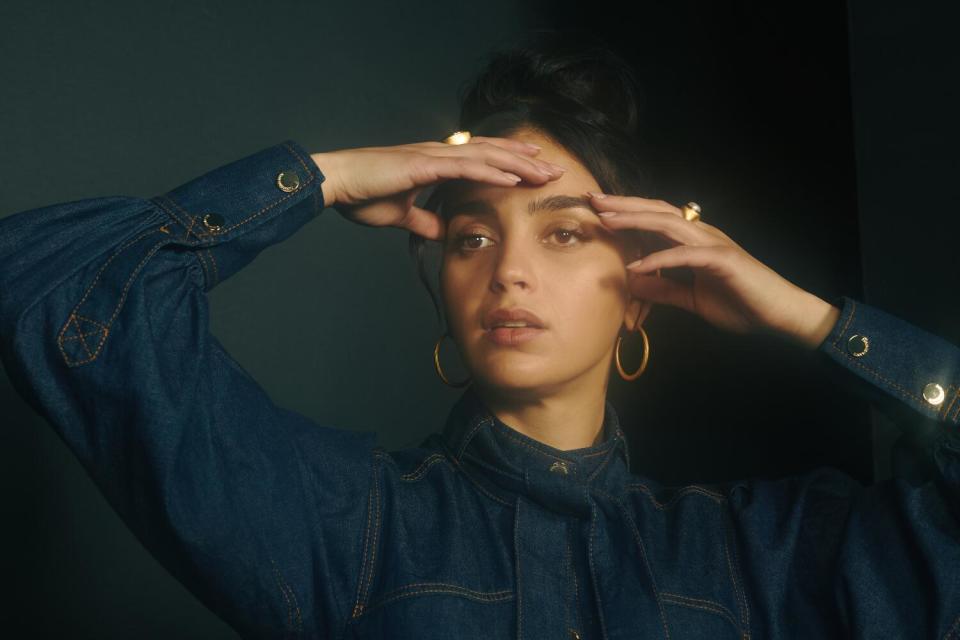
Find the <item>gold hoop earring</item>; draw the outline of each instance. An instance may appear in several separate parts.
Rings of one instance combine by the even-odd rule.
[[[465,381],[458,383],[450,383],[442,370],[439,360],[439,354],[440,344],[444,337],[448,336],[448,333],[443,333],[436,343],[434,351],[434,359],[435,369],[443,382],[449,386],[456,387],[462,387],[466,385],[471,381],[469,376]]]
[[[623,368],[620,355],[620,349],[622,342],[622,336],[618,336],[615,352],[615,358],[616,366],[621,377],[627,381],[632,381],[639,377],[646,369],[649,357],[649,341],[646,333],[642,326],[639,326],[637,330],[640,332],[643,340],[644,350],[642,361],[638,370],[631,374],[626,373]]]

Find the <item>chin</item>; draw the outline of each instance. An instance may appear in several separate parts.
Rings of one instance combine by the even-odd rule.
[[[529,367],[510,366],[508,362],[501,364],[493,364],[482,368],[481,376],[485,386],[506,390],[531,390],[540,388],[545,384],[549,384],[543,366]]]

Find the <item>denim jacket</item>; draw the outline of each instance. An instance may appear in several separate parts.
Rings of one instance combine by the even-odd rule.
[[[606,403],[601,444],[576,450],[555,450],[497,420],[468,386],[441,427],[418,446],[389,452],[377,444],[377,433],[322,425],[276,404],[209,331],[208,291],[323,212],[322,175],[303,146],[289,140],[217,168],[157,197],[96,197],[19,212],[0,219],[0,355],[15,390],[56,430],[142,544],[209,608],[246,637],[373,638],[640,638],[709,639],[868,637],[959,638],[960,622],[960,348],[883,311],[844,295],[835,301],[843,313],[818,351],[873,392],[875,399],[935,428],[924,449],[931,472],[921,479],[894,478],[868,487],[828,466],[777,480],[754,478],[718,485],[665,486],[629,470],[628,448],[614,407]]]

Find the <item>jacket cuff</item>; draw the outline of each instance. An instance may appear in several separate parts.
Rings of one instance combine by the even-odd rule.
[[[840,296],[831,301],[842,309],[838,321],[817,350],[880,392],[870,399],[880,399],[881,408],[894,408],[889,401],[896,400],[928,419],[954,426],[960,424],[960,348],[940,337],[917,327],[896,316],[846,296]],[[948,432],[955,442],[960,442],[956,428],[951,427]]]
[[[304,148],[293,140],[286,141],[217,168],[150,200],[168,214],[172,223],[161,228],[174,242],[194,248],[205,275],[205,289],[209,290],[253,260],[264,248],[282,241],[322,212],[325,206],[320,186],[325,177]]]

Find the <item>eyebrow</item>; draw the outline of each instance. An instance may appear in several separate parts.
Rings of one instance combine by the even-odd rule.
[[[556,194],[539,198],[529,203],[526,211],[528,215],[532,216],[542,212],[554,212],[569,209],[581,208],[595,214],[590,199],[585,197]],[[482,200],[473,200],[444,204],[444,217],[448,219],[461,214],[467,214],[481,216],[490,216],[496,214],[496,210],[489,202]]]

